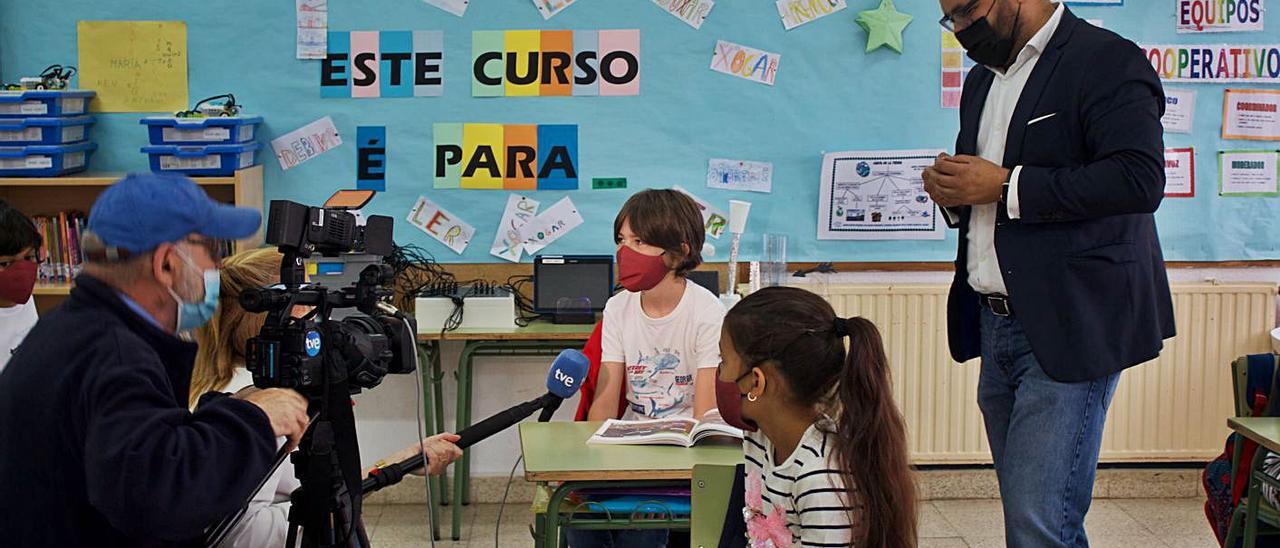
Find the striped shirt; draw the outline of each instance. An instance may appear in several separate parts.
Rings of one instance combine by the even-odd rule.
[[[820,547],[851,547],[855,524],[849,517],[861,512],[851,512],[850,504],[860,509],[858,501],[848,501],[832,444],[834,428],[828,417],[808,428],[793,453],[775,464],[772,443],[761,432],[747,432],[744,438],[744,447],[747,497],[744,518],[748,519],[748,536],[752,537],[763,525],[753,528],[749,525],[752,519],[763,519],[771,514],[783,513],[793,546]],[[767,539],[750,538],[752,547]]]

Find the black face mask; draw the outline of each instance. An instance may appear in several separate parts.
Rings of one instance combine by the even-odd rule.
[[[1020,22],[1020,14],[1021,4],[1019,4],[1013,28],[1009,36],[1000,37],[987,21],[987,16],[991,11],[962,30],[955,33],[955,38],[965,49],[969,57],[977,63],[986,66],[1004,69],[1011,65],[1013,49]]]

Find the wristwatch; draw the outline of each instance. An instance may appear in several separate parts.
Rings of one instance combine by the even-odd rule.
[[[1002,187],[1000,199],[1000,203],[1008,204],[1008,196],[1010,188],[1010,183],[1011,182],[1007,181],[1002,184]]]

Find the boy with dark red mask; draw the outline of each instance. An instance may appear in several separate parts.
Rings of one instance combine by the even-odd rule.
[[[7,365],[10,355],[37,321],[37,312],[31,295],[37,278],[36,254],[41,246],[42,239],[29,218],[0,199],[0,372]]]
[[[705,232],[700,209],[690,197],[675,190],[650,189],[634,194],[619,211],[614,223],[619,283],[626,289],[613,296],[605,305],[602,329],[602,360],[595,398],[587,417],[592,420],[615,418],[625,381],[628,404],[623,419],[699,418],[716,407],[715,384],[721,326],[725,312],[717,296],[701,286],[686,280],[686,274],[701,264]],[[664,546],[667,531],[622,531],[608,539],[593,537],[610,532],[569,531],[571,546]]]

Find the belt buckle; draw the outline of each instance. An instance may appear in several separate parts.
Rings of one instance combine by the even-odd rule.
[[[1011,316],[1007,298],[993,297],[987,297],[988,305],[993,314],[1002,317],[1007,317]]]

